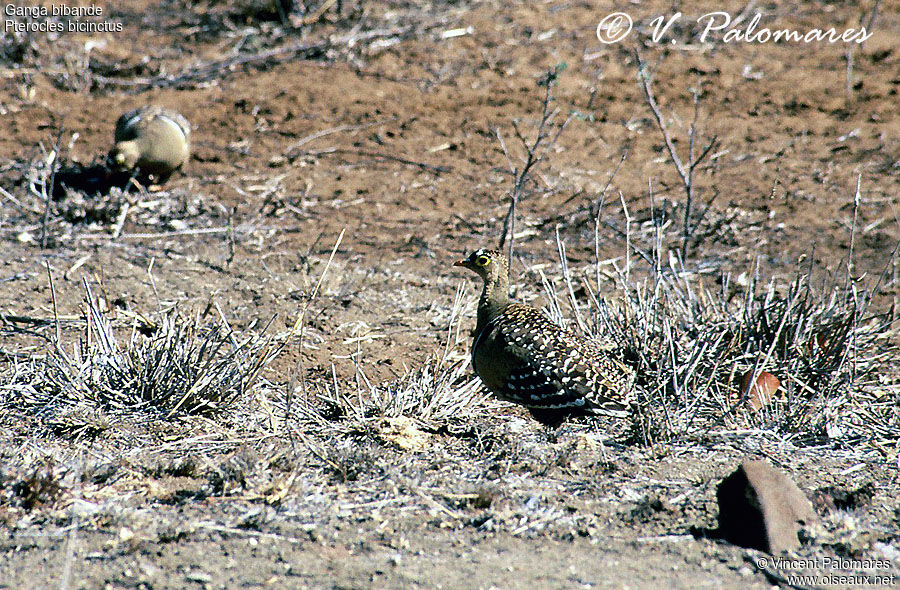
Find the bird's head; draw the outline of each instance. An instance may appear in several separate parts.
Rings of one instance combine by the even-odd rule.
[[[461,259],[455,262],[453,266],[461,266],[471,270],[477,274],[486,282],[491,282],[496,280],[501,277],[505,277],[508,272],[508,265],[506,257],[499,251],[486,249],[482,248],[470,254],[467,258]]]
[[[120,168],[126,169],[130,169],[135,167],[140,157],[140,151],[137,145],[132,141],[122,141],[117,143],[110,152],[109,156],[112,162]]]

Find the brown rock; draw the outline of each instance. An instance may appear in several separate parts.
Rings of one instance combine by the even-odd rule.
[[[719,533],[723,539],[740,546],[757,549],[773,554],[800,547],[798,533],[801,525],[812,522],[816,517],[810,501],[789,477],[765,462],[746,460],[720,483],[717,490],[717,497],[719,508]]]

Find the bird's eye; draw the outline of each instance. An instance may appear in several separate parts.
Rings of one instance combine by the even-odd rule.
[[[482,255],[477,257],[475,261],[477,265],[482,267],[487,266],[490,262],[490,258],[486,256]]]

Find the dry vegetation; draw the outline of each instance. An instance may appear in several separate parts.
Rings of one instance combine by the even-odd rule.
[[[135,48],[89,46],[72,36],[4,35],[0,53],[9,64],[0,107],[4,116],[21,115],[0,144],[0,240],[8,254],[0,267],[0,547],[0,586],[233,587],[243,584],[325,587],[483,587],[660,584],[759,587],[786,582],[785,573],[754,565],[754,553],[714,542],[715,483],[744,456],[762,457],[791,473],[816,502],[823,521],[808,528],[803,555],[890,559],[900,571],[900,351],[895,303],[898,286],[897,150],[896,49],[879,37],[844,57],[839,98],[807,77],[808,94],[774,106],[770,99],[797,82],[757,70],[729,47],[696,53],[643,43],[639,52],[589,40],[594,7],[449,4],[231,2],[126,4],[109,12],[135,34]],[[615,349],[638,371],[638,404],[630,420],[592,419],[545,431],[514,407],[487,396],[467,364],[475,291],[446,270],[455,253],[496,242],[514,255],[515,296],[543,306],[552,319]],[[119,106],[154,101],[179,108],[197,128],[194,159],[185,174],[154,193],[132,179],[97,176]],[[738,80],[773,84],[760,103],[723,98],[736,71]],[[877,2],[861,15],[889,37],[900,22]],[[764,372],[778,377],[778,391],[755,398],[741,383]],[[768,5],[764,9],[794,24],[815,22],[816,2],[795,11]],[[760,56],[790,73],[792,56],[779,47],[760,46]],[[43,558],[59,565],[37,582],[32,573]],[[675,29],[680,42],[690,45],[691,30]],[[515,56],[502,44],[515,33]],[[650,16],[635,25],[647,36]],[[751,123],[728,117],[748,111]]]

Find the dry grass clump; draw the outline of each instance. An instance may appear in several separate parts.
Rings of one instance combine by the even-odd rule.
[[[327,385],[310,399],[301,401],[298,405],[297,415],[302,421],[328,425],[342,424],[344,428],[352,430],[364,430],[381,418],[410,418],[427,427],[434,428],[464,423],[489,403],[487,395],[480,386],[480,382],[469,374],[467,359],[458,359],[447,366],[437,359],[430,359],[421,367],[394,381],[374,385],[366,384],[348,391],[343,389],[337,382]]]
[[[712,292],[683,276],[667,275],[650,284],[623,287],[624,318],[605,317],[607,327],[632,355],[639,372],[642,412],[638,413],[644,435],[667,438],[716,428],[741,429],[761,427],[804,438],[894,439],[900,431],[898,404],[900,385],[893,363],[897,356],[895,324],[889,316],[868,314],[861,299],[868,296],[837,287],[825,295],[814,292],[805,277],[798,276],[782,295],[772,286],[759,293],[751,283],[741,304],[730,304],[722,291]],[[775,376],[782,385],[771,401],[755,409],[741,389],[741,377],[759,375],[763,370]]]
[[[73,431],[79,434],[103,431],[109,426],[110,414],[150,411],[170,417],[179,414],[211,414],[223,411],[242,398],[254,383],[261,370],[277,353],[269,339],[260,334],[237,335],[224,323],[185,319],[175,311],[167,312],[146,337],[135,327],[126,341],[118,335],[86,282],[86,323],[83,339],[70,350],[55,341],[43,359],[16,364],[0,389],[0,402],[8,408],[24,408],[41,417],[57,431]]]
[[[335,377],[331,383],[320,383],[316,392],[303,397],[298,405],[297,415],[301,423],[354,432],[403,428],[400,424],[433,430],[442,428],[453,429],[465,424],[490,405],[498,403],[488,396],[481,383],[469,370],[467,342],[460,329],[463,301],[462,288],[456,294],[449,316],[445,346],[441,353],[426,360],[423,365],[392,381],[373,385],[358,366],[356,384],[343,388]],[[396,440],[404,438],[401,433]]]
[[[638,372],[638,406],[632,432],[641,441],[701,435],[711,430],[740,431],[762,428],[805,440],[896,440],[900,434],[900,375],[896,369],[898,333],[894,315],[870,311],[880,283],[868,289],[847,278],[842,283],[815,289],[806,273],[798,273],[790,285],[779,288],[773,282],[762,289],[752,277],[741,291],[730,284],[728,276],[721,278],[721,288],[709,288],[697,274],[692,274],[675,263],[665,266],[656,261],[643,281],[631,281],[624,272],[619,275],[615,292],[608,297],[597,295],[590,279],[584,280],[592,322],[578,316],[577,323],[587,333],[618,348]],[[760,397],[758,388],[746,387],[761,375],[772,390]],[[574,308],[578,308],[569,271],[563,264],[563,276]],[[559,315],[559,298],[550,289],[552,309]]]

